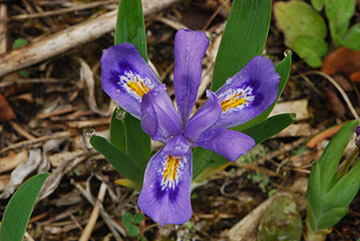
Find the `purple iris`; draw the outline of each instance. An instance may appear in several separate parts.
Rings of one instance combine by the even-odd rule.
[[[236,161],[240,155],[245,155],[255,144],[254,139],[240,132],[226,129],[245,123],[264,111],[277,99],[279,76],[275,71],[274,65],[269,59],[259,56],[255,57],[239,72],[214,93],[208,89],[206,93],[209,100],[192,115],[194,105],[201,79],[201,66],[209,41],[204,32],[180,29],[177,33],[175,39],[175,59],[174,82],[177,110],[174,106],[166,91],[165,85],[160,83],[156,75],[132,44],[126,43],[113,46],[103,51],[101,61],[102,71],[101,76],[103,90],[125,110],[137,118],[141,119],[141,125],[144,131],[154,140],[162,142],[166,144],[151,158],[146,167],[143,185],[138,201],[138,205],[143,212],[161,225],[170,224],[180,224],[190,220],[192,213],[190,198],[192,175],[192,154],[191,147],[200,146],[222,155],[230,161]]]

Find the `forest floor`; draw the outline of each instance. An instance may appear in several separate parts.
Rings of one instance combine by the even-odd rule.
[[[86,132],[91,129],[104,136],[108,136],[110,119],[114,107],[100,86],[100,58],[103,50],[113,45],[114,33],[110,32],[96,39],[74,46],[68,50],[18,71],[4,75],[0,82],[0,195],[0,217],[11,195],[19,184],[37,173],[46,171],[53,173],[51,181],[45,187],[31,217],[26,236],[27,240],[78,240],[81,235],[93,209],[93,204],[86,197],[96,197],[102,184],[106,185],[107,191],[102,202],[104,208],[101,213],[106,213],[113,220],[120,235],[125,240],[138,240],[138,237],[130,237],[120,219],[127,213],[140,213],[137,203],[138,192],[114,183],[121,177],[104,158],[91,147]],[[318,160],[330,138],[319,140],[311,148],[306,144],[312,136],[332,126],[341,124],[354,118],[342,97],[328,80],[317,74],[310,74],[314,69],[307,65],[294,53],[290,78],[275,113],[293,112],[297,114],[296,121],[289,128],[254,148],[249,156],[231,165],[194,189],[192,193],[193,216],[188,224],[159,226],[149,218],[137,225],[141,235],[149,240],[227,240],[228,231],[250,212],[275,193],[282,191],[293,192],[301,215],[305,216],[305,192],[312,161]],[[211,79],[217,43],[221,36],[231,5],[231,1],[215,0],[181,1],[156,13],[147,14],[145,18],[149,57],[156,69],[162,82],[166,83],[170,96],[174,97],[172,77],[174,65],[173,45],[175,32],[182,27],[207,31],[213,40],[203,63],[203,79]],[[16,0],[12,1],[0,1],[0,5],[6,8],[9,21],[0,21],[0,29],[5,23],[6,35],[0,39],[0,51],[11,52],[15,43],[22,39],[29,43],[40,41],[48,36],[93,19],[117,7],[117,1],[39,0]],[[334,227],[326,240],[357,240],[360,236],[360,195],[358,194],[350,206],[348,214]],[[272,17],[265,53],[275,63],[281,61],[287,48],[284,43],[284,36],[277,27],[276,22]],[[359,84],[351,81],[340,72],[332,76],[345,91],[359,114],[360,102]],[[101,214],[92,232],[90,240],[116,240]],[[10,174],[22,163],[28,163],[16,177]],[[46,13],[66,8],[68,12]],[[352,141],[345,156],[354,148]],[[205,96],[197,101],[198,106],[204,102]],[[289,188],[295,183],[300,183],[296,189]],[[210,83],[203,82],[203,86],[208,88]],[[89,6],[80,10],[76,6]],[[29,162],[31,154],[33,161]],[[100,3],[95,6],[89,4]]]

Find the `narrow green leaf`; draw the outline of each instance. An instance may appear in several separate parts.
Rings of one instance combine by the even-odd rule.
[[[196,147],[193,151],[193,180],[208,166],[211,161],[210,158],[213,152],[210,151],[201,147]]]
[[[131,157],[140,168],[143,174],[146,167],[146,165],[149,160],[151,152],[151,145],[150,138],[141,128],[140,121],[128,114],[125,119],[126,146],[126,150],[127,154]]]
[[[306,217],[312,231],[318,230],[317,225],[317,219],[314,211],[308,201],[307,199],[306,202]]]
[[[116,117],[120,115],[123,113],[127,114],[118,108],[116,108],[113,113],[112,116],[110,124],[110,142],[121,149],[124,153],[126,150],[125,130],[125,125],[123,120],[117,118],[119,117]]]
[[[309,206],[316,217],[320,215],[322,211],[322,203],[323,197],[322,199],[323,193],[321,188],[320,171],[319,166],[319,162],[315,162],[312,166],[308,184],[307,193],[307,205]],[[310,223],[313,227],[317,226],[316,224],[311,222],[312,220],[313,219],[309,219]],[[308,215],[310,215],[309,212]]]
[[[246,65],[250,59],[257,55],[261,54],[265,45],[270,22],[271,6],[271,0],[234,0],[232,6],[231,10],[225,29],[216,59],[211,89],[214,91],[224,84],[226,80],[234,75]]]
[[[262,113],[251,120],[243,124],[233,128],[234,130],[241,131],[246,129],[265,120],[269,115],[275,106],[285,87],[289,77],[291,69],[292,58],[292,54],[290,50],[286,55],[286,57],[279,63],[275,66],[275,68],[276,72],[281,76],[278,86],[279,89],[277,99],[269,108]]]
[[[325,213],[320,217],[317,219],[318,229],[313,231],[316,231],[332,227],[333,226],[339,222],[347,213],[349,208],[341,207],[339,208],[332,209]]]
[[[141,187],[142,183],[143,174],[140,169],[129,156],[122,151],[116,146],[107,141],[106,139],[100,136],[92,136],[90,140],[91,145],[98,151],[104,155],[105,157],[120,174],[136,183]]]
[[[360,161],[358,161],[356,165],[343,177],[333,186],[327,194],[324,199],[325,203],[324,206],[324,210],[328,210],[339,207],[347,207],[352,201],[355,197],[360,187]]]
[[[353,25],[340,41],[341,45],[345,46],[347,48],[354,50],[360,50],[360,23],[356,23],[358,24]]]
[[[136,213],[134,216],[134,222],[137,223],[141,223],[145,218],[145,216],[141,213]]]
[[[115,35],[115,44],[118,44],[126,42],[134,44],[145,61],[147,61],[147,54],[146,37],[143,13],[141,0],[120,0],[119,5]],[[142,130],[139,120],[128,114],[124,120],[125,124],[125,128],[126,152],[136,163],[140,168],[142,174],[150,157],[151,145],[150,137]]]
[[[271,117],[263,122],[255,125],[249,128],[242,131],[244,133],[252,137],[256,141],[256,145],[268,139],[290,125],[292,123],[295,121],[295,114],[289,114],[291,113],[287,114],[282,114]]]
[[[120,0],[119,3],[118,13],[115,32],[115,45],[126,42],[134,44],[143,58],[147,61],[147,54],[146,37],[144,21],[142,6],[141,0]]]
[[[311,0],[311,3],[315,10],[316,9],[317,11],[321,11],[325,3],[325,0]]]
[[[31,178],[21,185],[19,189],[15,193],[10,200],[5,210],[0,229],[0,241],[22,241],[32,212],[38,195],[40,191],[42,186],[49,174],[50,173],[42,173]]]
[[[359,120],[354,120],[344,124],[341,128],[331,140],[325,149],[323,153],[320,158],[319,162],[321,181],[321,185],[323,192],[327,192],[331,188],[330,184],[333,179],[339,162],[349,141],[351,137],[354,133],[355,127],[359,124]]]

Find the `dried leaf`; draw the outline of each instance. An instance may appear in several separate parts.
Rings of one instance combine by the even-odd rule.
[[[27,151],[24,150],[24,151],[17,153],[18,154],[10,153],[7,157],[1,158],[0,159],[0,173],[8,171],[13,169],[19,165],[20,164],[26,161],[28,157],[28,155]]]
[[[348,76],[353,81],[360,81],[360,50],[358,51],[348,49],[344,47],[340,47],[335,51],[331,53],[323,63],[322,67],[322,71],[327,74],[329,75],[334,74],[337,72],[341,72]]]
[[[41,150],[39,149],[33,149],[29,151],[29,156],[26,162],[23,163],[19,165],[13,170],[11,174],[11,178],[9,183],[6,187],[4,191],[0,194],[0,199],[5,199],[12,195],[16,188],[21,185],[25,178],[31,173],[35,170],[36,170],[40,163],[41,159]]]
[[[1,94],[0,95],[0,121],[8,121],[16,118],[14,111],[13,111],[5,97]]]

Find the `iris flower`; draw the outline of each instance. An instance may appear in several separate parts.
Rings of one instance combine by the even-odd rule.
[[[166,143],[149,161],[146,168],[143,185],[138,201],[139,208],[146,214],[161,225],[170,224],[180,224],[188,221],[192,215],[192,211],[190,198],[192,177],[192,153],[191,148],[199,146],[217,153],[232,161],[237,160],[240,155],[245,155],[255,144],[254,138],[240,132],[226,129],[237,126],[250,120],[268,108],[277,99],[279,76],[275,71],[273,63],[267,58],[259,56],[255,57],[240,71],[215,92],[207,90],[208,101],[192,114],[201,78],[201,66],[209,41],[204,32],[180,29],[176,34],[174,47],[175,56],[174,85],[177,111],[174,106],[166,91],[165,85],[160,83],[156,75],[151,68],[143,59],[134,45],[127,43],[116,45],[104,50],[101,60],[101,81],[104,91],[122,108],[135,117],[140,119],[142,128],[154,140]]]

